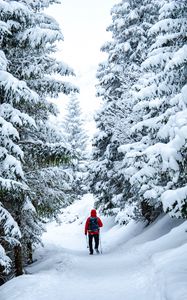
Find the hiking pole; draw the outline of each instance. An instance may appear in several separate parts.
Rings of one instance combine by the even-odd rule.
[[[100,251],[102,255],[103,253],[102,248],[101,237],[101,233],[99,233],[99,237],[100,245]]]

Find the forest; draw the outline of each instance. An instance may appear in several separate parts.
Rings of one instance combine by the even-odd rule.
[[[57,43],[64,40],[60,26],[54,18],[45,13],[45,9],[60,1],[56,0],[0,0],[0,179],[0,285],[24,273],[25,267],[33,263],[33,254],[37,245],[42,244],[42,236],[48,223],[54,221],[58,222],[62,210],[73,204],[76,200],[89,193],[94,195],[95,199],[94,207],[104,216],[113,217],[116,224],[127,226],[131,221],[142,222],[147,226],[164,214],[176,220],[185,220],[187,216],[187,61],[187,0],[123,0],[115,4],[111,11],[111,23],[106,30],[111,33],[112,39],[102,44],[101,51],[107,54],[107,59],[99,64],[97,70],[96,96],[102,100],[102,105],[95,115],[97,131],[92,139],[92,153],[87,151],[88,137],[83,122],[78,98],[79,88],[71,82],[71,78],[76,75],[73,69],[55,56],[58,50]],[[52,99],[60,100],[67,95],[69,99],[66,116],[61,122],[54,122],[59,112]]]

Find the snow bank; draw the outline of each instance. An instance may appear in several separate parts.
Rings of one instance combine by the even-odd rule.
[[[187,275],[185,260],[186,262],[187,245],[186,243],[178,248],[154,255],[152,260],[154,264],[156,275],[157,273],[157,283],[164,296],[165,294],[165,299],[176,300],[187,300],[187,291],[186,287]]]

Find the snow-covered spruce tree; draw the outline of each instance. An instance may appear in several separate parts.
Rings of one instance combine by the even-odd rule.
[[[130,91],[140,76],[140,67],[147,54],[147,49],[146,44],[148,40],[148,31],[152,24],[154,19],[157,6],[156,1],[152,7],[150,1],[123,1],[113,7],[112,12],[112,23],[108,30],[112,32],[112,41],[107,43],[103,46],[102,50],[109,54],[106,62],[100,65],[97,75],[99,81],[98,88],[98,95],[102,97],[103,101],[103,106],[96,118],[97,126],[99,130],[94,140],[94,162],[91,187],[93,192],[98,198],[97,206],[100,206],[102,211],[108,214],[121,214],[121,210],[124,208],[128,198],[131,198],[129,179],[125,177],[122,169],[121,171],[122,159],[122,155],[118,151],[118,147],[122,144],[131,142],[132,138],[130,134],[130,129],[137,119],[137,113],[133,111],[134,100]]]
[[[63,139],[64,134],[58,124],[56,125],[52,124],[51,121],[47,121],[46,124],[45,130],[41,131],[44,137],[47,138],[47,143],[41,147],[41,143],[38,144],[37,156],[40,152],[39,158],[31,156],[30,164],[27,164],[27,170],[26,176],[29,186],[33,192],[32,195],[32,200],[35,205],[37,212],[42,219],[48,220],[57,219],[61,208],[71,203],[75,199],[72,198],[73,188],[72,175],[70,169],[70,159],[71,155],[69,147],[64,138]],[[33,166],[33,159],[35,163]]]
[[[48,118],[51,113],[56,114],[56,108],[46,100],[47,96],[57,97],[60,92],[67,94],[76,88],[67,82],[60,81],[53,78],[52,74],[68,75],[72,74],[72,70],[68,68],[65,64],[55,60],[52,55],[56,50],[55,43],[63,38],[58,25],[54,19],[40,12],[40,9],[55,1],[1,1],[1,26],[3,34],[1,41],[1,47],[2,51],[1,60],[6,65],[6,69],[11,75],[6,73],[2,82],[1,101],[1,109],[3,118],[8,122],[13,123],[17,134],[15,140],[19,140],[19,144],[14,147],[7,143],[7,145],[16,156],[17,151],[27,178],[29,171],[46,167],[56,164],[56,162],[61,163],[67,160],[67,151],[63,145],[49,142],[47,134],[49,127]],[[31,248],[31,244],[37,240],[38,241],[42,228],[39,221],[37,209],[38,203],[34,201],[35,189],[31,191],[22,191],[18,193],[3,193],[2,203],[14,217],[22,231],[22,244],[26,247]],[[21,249],[20,245],[16,252],[16,275],[22,274],[22,264]],[[13,159],[11,171],[19,175],[18,168],[14,168]],[[21,176],[17,176],[19,180],[23,180],[23,171]],[[27,246],[23,241],[27,240]],[[5,171],[2,176],[6,177]],[[24,162],[23,159],[23,151],[24,153]],[[15,80],[14,76],[19,80]]]
[[[126,171],[131,170],[131,179],[132,189],[138,200],[137,204],[140,215],[147,213],[146,217],[150,219],[154,218],[154,211],[163,205],[165,212],[169,211],[172,216],[182,217],[186,216],[186,132],[186,99],[187,92],[186,88],[187,72],[186,73],[187,57],[186,33],[187,27],[187,5],[186,1],[168,1],[161,2],[159,20],[152,27],[149,32],[152,42],[147,59],[142,64],[144,74],[139,82],[139,91],[135,96],[138,101],[138,103],[134,109],[142,116],[142,120],[135,125],[132,129],[132,133],[139,138],[139,144],[132,145],[131,149],[124,146],[122,151],[126,152],[125,160],[129,167]]]
[[[128,3],[121,3],[118,5],[114,6],[112,12],[113,24],[107,29],[112,32],[112,41],[105,43],[101,50],[107,53],[108,57],[107,61],[99,65],[97,76],[99,83],[97,87],[97,95],[102,97],[103,103],[101,110],[98,113],[95,118],[96,124],[99,132],[94,136],[93,145],[94,149],[93,154],[93,163],[91,171],[91,190],[97,197],[96,207],[100,207],[101,211],[107,214],[112,213],[115,208],[112,202],[112,198],[114,194],[114,185],[119,181],[114,179],[115,173],[114,168],[114,164],[118,159],[116,156],[119,143],[114,137],[113,139],[118,115],[118,106],[125,88],[125,81],[123,75],[123,70],[124,72],[122,61],[127,49],[124,46],[124,40],[118,35],[120,35],[117,22],[122,19],[122,15],[127,15]]]
[[[25,83],[18,80],[7,71],[8,61],[2,49],[0,52],[0,150],[0,212],[0,241],[1,245],[0,256],[0,274],[11,270],[11,261],[6,255],[6,250],[14,249],[15,252],[21,247],[19,242],[21,235],[19,227],[15,220],[15,214],[11,208],[12,204],[12,195],[19,195],[24,192],[28,188],[26,184],[22,167],[23,153],[21,149],[18,145],[18,142],[20,138],[17,128],[19,125],[24,124],[24,126],[33,126],[35,122],[33,119],[26,114],[14,108],[14,103],[22,102],[24,98],[27,102],[32,104],[37,102],[38,97],[34,92],[29,89]],[[0,13],[2,20],[0,25],[1,37],[0,45],[2,46],[4,41],[10,34],[9,25],[7,21],[7,16],[14,12],[9,4],[4,1],[0,2]],[[0,279],[3,283],[3,274]]]
[[[66,111],[66,114],[62,124],[62,127],[64,131],[64,138],[66,142],[70,145],[72,155],[75,160],[80,160],[78,161],[85,159],[86,154],[87,141],[88,137],[87,137],[85,129],[83,127],[83,121],[82,114],[80,106],[79,101],[76,94],[72,93],[69,98],[69,100]]]
[[[66,114],[63,121],[61,125],[64,133],[63,135],[66,142],[71,153],[72,159],[71,163],[69,167],[69,171],[71,175],[72,181],[72,198],[79,197],[86,193],[87,189],[85,181],[87,176],[87,172],[88,154],[87,147],[88,137],[84,128],[84,123],[79,101],[76,94],[72,93],[69,98],[68,104],[66,110]]]

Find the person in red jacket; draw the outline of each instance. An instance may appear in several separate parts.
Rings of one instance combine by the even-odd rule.
[[[91,212],[90,217],[88,217],[86,222],[85,225],[85,234],[86,236],[88,232],[89,245],[90,255],[94,254],[93,253],[93,240],[94,238],[95,246],[96,253],[99,253],[98,246],[99,248],[99,235],[100,227],[104,226],[100,218],[98,216],[97,218],[97,213],[95,209],[92,209]]]

